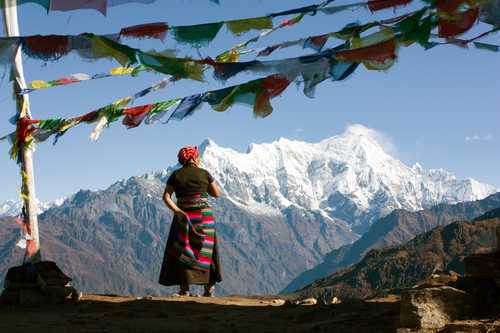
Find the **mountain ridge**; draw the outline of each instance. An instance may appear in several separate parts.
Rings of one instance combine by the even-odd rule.
[[[457,221],[444,226],[440,226],[417,236],[405,244],[383,248],[372,248],[358,263],[315,281],[296,292],[303,297],[316,297],[324,299],[330,299],[335,296],[342,299],[359,298],[364,299],[381,295],[388,292],[396,292],[401,289],[408,288],[427,278],[436,272],[453,272],[464,275],[464,258],[470,254],[477,253],[491,252],[496,250],[497,240],[495,231],[500,225],[498,215],[492,218],[470,221]]]
[[[223,293],[248,294],[276,293],[300,273],[321,263],[325,255],[337,248],[355,241],[361,232],[380,216],[384,216],[396,206],[420,207],[439,200],[451,201],[483,196],[487,192],[495,190],[493,186],[483,185],[479,190],[445,172],[420,173],[388,155],[371,130],[359,126],[348,129],[344,134],[313,144],[282,139],[272,143],[252,145],[248,154],[217,146],[212,140],[205,140],[200,146],[204,168],[211,172],[223,189],[223,196],[213,202],[221,251],[223,270],[227,275],[219,290]],[[161,199],[167,177],[178,165],[166,169],[120,180],[102,191],[80,191],[66,199],[61,206],[48,209],[39,217],[44,251],[47,256],[60,264],[64,271],[76,278],[77,286],[85,291],[124,294],[161,294],[167,292],[156,283],[172,215]],[[21,250],[9,251],[5,244],[15,244],[16,233],[0,241],[0,274],[7,256],[22,256]],[[75,258],[80,251],[83,258]],[[67,259],[64,253],[72,253]]]
[[[443,226],[458,220],[471,220],[500,206],[500,192],[478,201],[460,203],[452,205],[444,204],[437,205],[429,209],[415,212],[409,212],[402,210],[396,210],[387,216],[375,222],[362,237],[353,243],[334,250],[325,256],[324,261],[318,266],[304,272],[293,280],[287,287],[282,290],[283,293],[290,293],[316,280],[332,274],[351,265],[355,264],[362,259],[364,255],[372,249],[400,245],[419,235],[436,227]]]

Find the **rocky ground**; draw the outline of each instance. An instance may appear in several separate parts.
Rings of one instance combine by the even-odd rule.
[[[206,298],[200,297],[172,298],[137,298],[113,296],[86,295],[78,302],[59,305],[47,305],[35,307],[3,307],[0,311],[0,332],[85,332],[302,332],[306,331],[325,332],[390,332],[395,330],[399,304],[396,299],[381,300],[377,302],[349,302],[332,305],[293,305],[268,297],[259,298],[229,297]]]
[[[396,332],[399,321],[400,302],[398,297],[389,297],[367,301],[353,301],[329,305],[294,305],[283,301],[276,297],[223,297],[209,298],[197,297],[175,298],[141,298],[95,295],[84,295],[80,301],[56,305],[32,306],[7,306],[0,308],[0,332],[108,332],[301,332],[371,332]],[[500,332],[500,321],[484,319],[452,322],[440,332]]]

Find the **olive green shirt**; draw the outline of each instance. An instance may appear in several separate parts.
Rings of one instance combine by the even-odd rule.
[[[171,175],[167,181],[167,184],[173,187],[177,198],[187,196],[198,193],[209,193],[209,185],[215,180],[207,170],[198,167],[192,163],[188,163],[179,169],[175,170]]]

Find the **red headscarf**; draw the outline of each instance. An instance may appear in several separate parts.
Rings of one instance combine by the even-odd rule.
[[[188,162],[190,160],[195,160],[199,155],[199,153],[197,147],[190,146],[186,146],[181,149],[178,153],[178,160],[180,164],[184,164]]]

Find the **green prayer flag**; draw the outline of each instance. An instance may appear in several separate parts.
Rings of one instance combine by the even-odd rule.
[[[39,5],[46,9],[48,12],[50,8],[50,0],[18,0],[18,3],[19,5],[27,3],[34,3]]]
[[[244,84],[239,85],[234,87],[230,87],[208,93],[206,98],[206,102],[211,105],[213,110],[221,112],[225,111],[229,108],[236,103],[240,103],[249,105],[253,106],[255,103],[256,97],[262,89],[262,79],[257,79]]]
[[[136,50],[132,48],[125,45],[120,44],[108,38],[102,36],[98,36],[91,34],[85,34],[86,37],[90,39],[92,52],[95,57],[111,57],[118,61],[123,67],[128,65],[137,63],[136,54]]]
[[[164,111],[164,110],[169,108],[177,103],[181,100],[180,98],[177,98],[163,102],[155,103],[149,113],[149,114],[153,115]]]
[[[42,129],[49,129],[53,130],[58,128],[59,127],[60,127],[64,120],[62,119],[45,119],[47,120],[42,120],[38,123],[38,127]]]
[[[190,26],[186,26],[176,27],[171,30],[173,30],[174,38],[180,43],[191,44],[197,46],[205,45],[211,42],[216,36],[224,23],[222,22],[216,22],[218,23],[203,24]]]
[[[228,30],[237,35],[247,32],[251,30],[258,30],[269,29],[273,28],[272,18],[265,16],[267,17],[262,17],[256,18],[246,19],[227,21],[226,24]]]
[[[140,52],[139,57],[141,64],[154,70],[162,73],[171,75],[177,78],[189,78],[194,80],[203,81],[203,70],[204,66],[195,61],[187,59],[180,59],[161,56]]]
[[[435,24],[433,20],[431,15],[428,16],[422,19],[422,18],[427,11],[427,8],[423,8],[412,15],[399,22],[395,26],[395,30],[401,32],[403,42],[417,42],[422,45],[426,45],[430,37],[431,31]]]
[[[496,45],[479,42],[474,42],[475,47],[479,49],[482,49],[495,52],[499,52],[500,50],[500,46]]]

